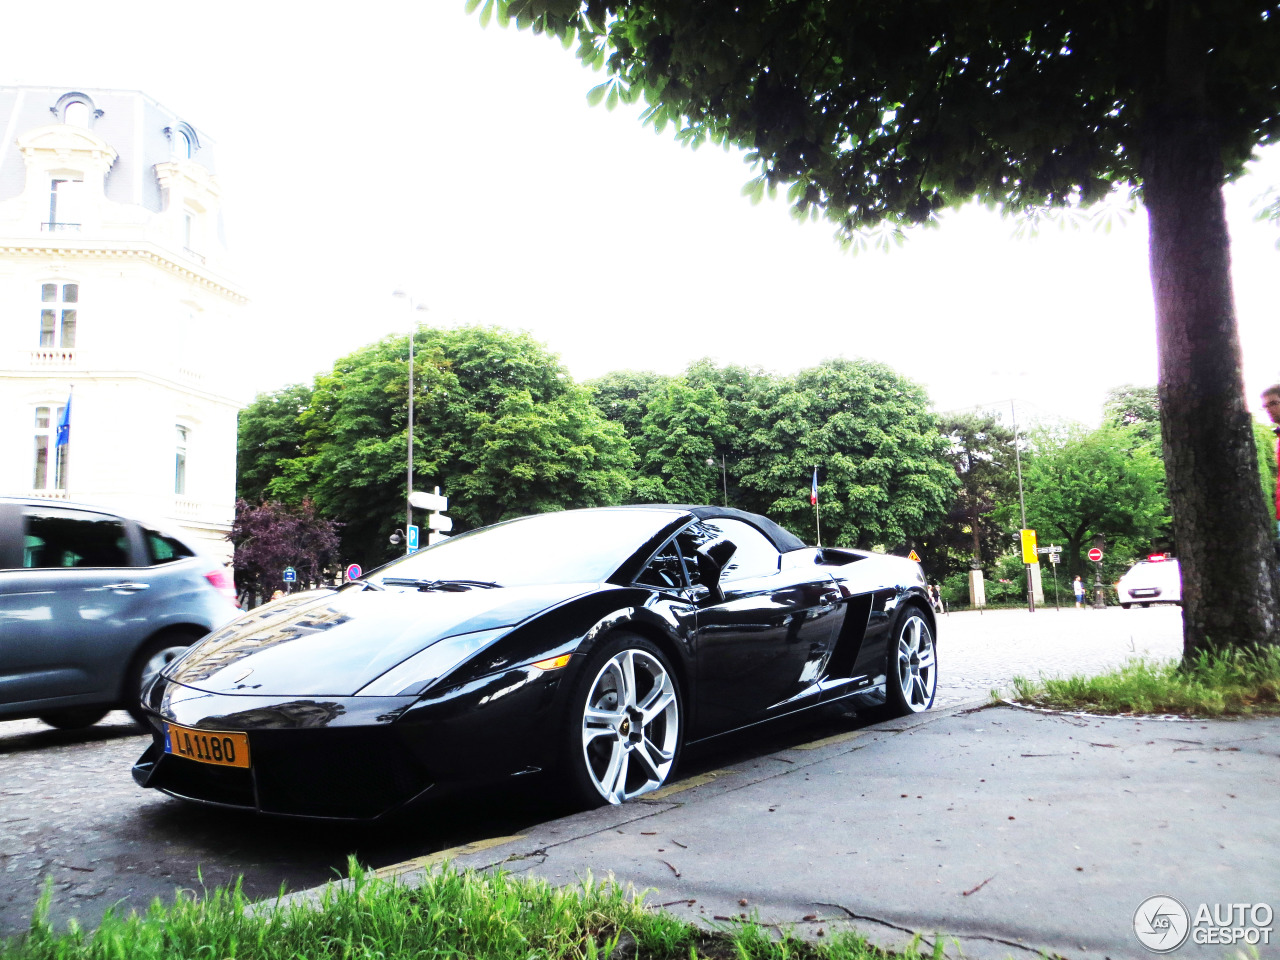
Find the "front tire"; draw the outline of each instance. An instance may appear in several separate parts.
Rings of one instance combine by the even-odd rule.
[[[38,719],[48,725],[61,730],[70,730],[86,728],[95,724],[107,715],[108,710],[95,707],[86,707],[82,708],[73,708],[39,715]]]
[[[667,781],[677,761],[682,741],[683,703],[679,683],[664,653],[648,639],[620,632],[589,656],[570,701],[566,749],[569,785],[576,799],[586,805],[616,804],[655,791]]]

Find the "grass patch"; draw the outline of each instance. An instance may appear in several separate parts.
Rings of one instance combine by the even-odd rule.
[[[480,958],[487,960],[865,960],[940,958],[942,944],[922,953],[919,944],[902,954],[886,954],[852,932],[837,933],[818,945],[750,922],[723,922],[718,930],[706,931],[665,912],[645,908],[642,897],[611,882],[593,882],[590,877],[574,888],[557,888],[540,879],[460,871],[447,864],[415,885],[372,877],[352,861],[350,883],[328,887],[319,906],[303,902],[250,907],[239,886],[215,889],[201,898],[178,897],[170,906],[156,900],[143,915],[108,913],[95,931],[87,931],[72,920],[65,931],[56,931],[49,920],[49,891],[39,900],[28,934],[0,942],[0,960],[303,960],[410,960]]]
[[[1201,717],[1259,714],[1280,714],[1280,648],[1272,647],[1257,651],[1232,651],[1202,654],[1190,665],[1177,661],[1158,662],[1134,657],[1114,671],[1094,677],[1075,675],[1065,678],[1042,678],[1034,681],[1021,677],[1013,678],[1014,700],[1036,706],[1104,714],[1177,714]]]

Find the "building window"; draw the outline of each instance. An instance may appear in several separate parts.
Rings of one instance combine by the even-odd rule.
[[[69,444],[56,445],[57,427],[62,418],[65,406],[37,406],[35,415],[33,490],[42,491],[65,490]]]
[[[174,493],[180,495],[186,495],[186,470],[188,435],[188,428],[178,425],[176,429],[175,476]]]
[[[179,156],[185,159],[190,159],[194,153],[192,140],[186,131],[179,130],[179,135],[178,144]]]
[[[88,104],[80,100],[75,100],[66,104],[63,113],[63,123],[84,128],[89,128],[90,110]]]
[[[44,226],[45,232],[79,232],[82,207],[81,201],[83,194],[83,180],[61,178],[51,179],[49,215],[49,220]]]
[[[88,129],[92,126],[94,121],[103,115],[103,111],[95,108],[92,98],[83,92],[73,91],[61,96],[54,106],[49,107],[50,111],[59,122]]]
[[[43,347],[59,346],[65,348],[75,347],[77,322],[78,283],[42,283],[41,288],[41,298],[42,302],[39,345]]]

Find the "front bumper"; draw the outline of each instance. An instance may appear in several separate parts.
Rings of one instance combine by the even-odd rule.
[[[543,768],[552,761],[561,737],[554,700],[559,676],[527,668],[509,671],[433,693],[427,697],[372,697],[292,698],[214,694],[162,680],[149,691],[145,704],[153,741],[131,770],[136,783],[183,799],[275,815],[366,820],[380,817],[421,799]],[[165,752],[165,722],[201,730],[245,732],[249,738],[251,766],[246,769],[215,766]]]

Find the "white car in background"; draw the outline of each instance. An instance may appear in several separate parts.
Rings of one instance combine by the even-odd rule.
[[[1180,566],[1178,560],[1162,554],[1153,554],[1146,559],[1138,562],[1126,572],[1116,584],[1120,604],[1125,610],[1136,604],[1146,607],[1153,603],[1180,603],[1182,598]]]

